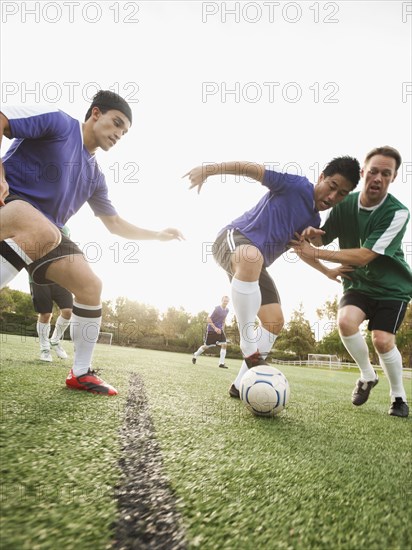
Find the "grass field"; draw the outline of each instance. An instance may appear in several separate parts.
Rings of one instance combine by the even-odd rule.
[[[412,547],[411,420],[388,417],[388,385],[383,376],[367,404],[360,408],[351,406],[350,395],[357,375],[353,373],[293,367],[281,368],[292,386],[289,407],[274,419],[253,417],[238,400],[229,399],[227,390],[239,368],[239,361],[227,360],[229,370],[217,369],[217,358],[200,357],[194,367],[188,355],[98,345],[95,356],[95,367],[105,367],[102,376],[119,389],[119,396],[110,399],[65,389],[64,381],[69,367],[62,362],[43,365],[37,360],[38,346],[34,339],[1,335],[1,469],[1,548],[12,550],[62,549],[95,550],[113,548],[114,526],[118,517],[116,489],[121,478],[122,449],[119,440],[131,376],[136,372],[144,382],[149,411],[163,459],[163,471],[169,481],[186,534],[187,547],[208,550],[291,549],[406,550]],[[411,401],[410,380],[406,380],[408,395]],[[71,343],[65,343],[66,348],[72,356]]]

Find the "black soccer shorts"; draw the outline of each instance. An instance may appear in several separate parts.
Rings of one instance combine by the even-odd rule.
[[[215,261],[225,270],[228,275],[231,281],[233,277],[231,265],[231,256],[235,248],[241,245],[250,245],[255,246],[253,243],[237,230],[228,230],[222,232],[216,239],[212,247],[212,251]],[[280,297],[273,279],[269,274],[266,268],[263,267],[260,274],[259,281],[259,285],[262,297],[261,306],[275,303],[281,305]]]
[[[362,293],[355,291],[348,291],[342,297],[339,304],[339,310],[345,306],[350,305],[355,306],[362,310],[369,321],[368,326],[368,331],[379,330],[393,334],[396,334],[404,318],[408,303],[397,300],[380,300],[374,299]]]

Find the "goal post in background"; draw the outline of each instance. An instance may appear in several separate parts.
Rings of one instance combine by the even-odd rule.
[[[330,368],[335,367],[341,367],[341,363],[336,355],[324,354],[308,354],[308,365],[313,364],[311,365],[316,365],[329,366]]]
[[[113,334],[108,332],[100,332],[99,335],[97,342],[99,344],[107,344],[111,345],[112,343]]]

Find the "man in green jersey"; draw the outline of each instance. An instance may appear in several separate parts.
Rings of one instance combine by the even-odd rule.
[[[395,335],[400,326],[412,295],[412,272],[405,260],[402,248],[402,241],[410,216],[408,208],[388,192],[388,187],[395,179],[401,163],[401,156],[397,150],[388,146],[372,149],[367,155],[361,173],[364,180],[364,186],[361,192],[353,192],[331,210],[328,218],[321,229],[307,228],[298,239],[291,243],[303,259],[323,260],[350,265],[355,269],[343,281],[344,294],[339,304],[338,323],[341,339],[346,348],[358,365],[361,373],[352,395],[353,404],[359,406],[366,402],[372,389],[378,382],[378,377],[370,362],[368,347],[359,330],[360,326],[365,319],[369,320],[368,328],[372,333],[372,341],[390,385],[391,406],[388,412],[391,416],[407,417],[409,412],[402,376],[402,358],[396,346]],[[327,245],[335,239],[339,239],[340,250],[320,250],[310,245],[308,240],[315,246]],[[326,274],[327,268],[319,261],[317,269]]]

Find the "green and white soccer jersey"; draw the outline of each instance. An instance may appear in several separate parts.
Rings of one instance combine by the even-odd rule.
[[[339,204],[334,207],[322,228],[326,233],[323,237],[323,244],[328,244],[338,237],[340,249],[358,248],[363,247],[371,250],[379,254],[377,258],[364,267],[357,267],[353,272],[349,274],[352,280],[343,279],[344,291],[358,291],[375,299],[385,300],[397,300],[409,302],[412,297],[412,272],[405,259],[402,248],[402,240],[410,217],[408,209],[392,195],[388,194],[385,200],[379,206],[370,209],[360,208],[359,197],[360,193],[356,192],[349,195]]]

